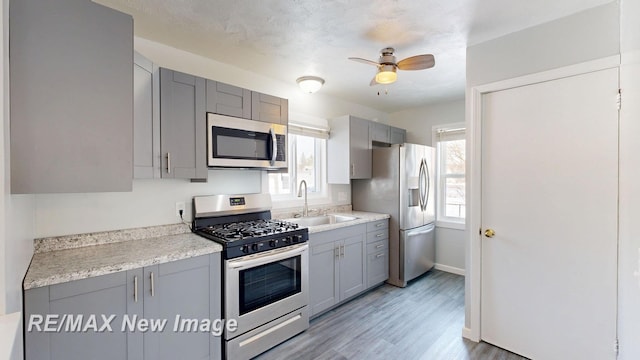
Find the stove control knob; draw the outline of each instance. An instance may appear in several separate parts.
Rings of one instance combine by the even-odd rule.
[[[269,245],[271,247],[276,247],[278,242],[278,240],[270,240]]]
[[[293,235],[292,237],[292,241],[295,242],[299,242],[301,238],[301,236],[299,235]]]
[[[256,243],[257,244],[253,244],[252,243],[251,248],[253,251],[257,251],[259,249],[259,245]]]
[[[240,249],[242,252],[246,254],[247,253],[249,253],[249,246],[247,245],[243,245]]]

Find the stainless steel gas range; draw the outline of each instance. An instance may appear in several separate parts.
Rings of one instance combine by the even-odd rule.
[[[194,211],[193,232],[223,245],[223,313],[227,321],[235,319],[238,325],[235,332],[224,332],[224,350],[226,359],[249,359],[307,329],[309,325],[308,300],[309,295],[308,276],[308,229],[291,223],[271,219],[271,197],[267,194],[223,195],[194,197],[193,204]]]

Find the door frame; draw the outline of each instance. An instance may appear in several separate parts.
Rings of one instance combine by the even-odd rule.
[[[467,166],[466,171],[468,175],[466,180],[467,188],[467,196],[466,200],[467,208],[466,219],[467,217],[465,253],[466,272],[465,281],[465,324],[462,330],[462,336],[477,343],[482,339],[481,328],[481,296],[482,244],[480,231],[482,224],[482,210],[481,188],[482,171],[481,167],[482,153],[482,114],[484,110],[482,106],[483,95],[489,93],[554,80],[602,70],[620,67],[621,61],[620,55],[612,56],[568,66],[482,85],[467,87],[466,108],[466,138]]]

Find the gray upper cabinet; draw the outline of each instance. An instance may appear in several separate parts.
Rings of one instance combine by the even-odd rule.
[[[207,98],[206,103],[207,112],[242,118],[246,119],[250,119],[252,115],[251,110],[251,91],[246,89],[211,80],[206,81],[207,86],[206,93]]]
[[[21,0],[11,2],[9,7],[10,27],[9,36],[11,112],[10,117],[11,193],[54,193],[128,191],[132,190],[133,164],[133,17],[87,0],[61,0],[55,1]]]
[[[206,159],[206,79],[172,70],[160,68],[160,109],[162,178],[175,178],[190,179],[196,181],[206,181],[208,174]]]
[[[184,319],[221,319],[221,301],[220,254],[216,253],[117,273],[27,290],[24,295],[25,320],[27,325],[31,315],[61,314],[84,315],[83,327],[91,315],[97,315],[98,326],[102,326],[101,314],[117,316],[111,322],[113,332],[75,331],[46,332],[42,331],[25,331],[25,360],[121,359],[134,360],[179,359],[221,359],[221,338],[212,336],[210,332],[190,331],[184,332],[172,331],[177,314]],[[133,319],[151,321],[168,319],[164,331],[143,331],[139,328],[130,329],[130,324],[140,324]],[[125,323],[125,331],[120,330]]]
[[[159,69],[148,59],[134,51],[134,169],[134,178],[139,179],[160,178],[160,131],[159,86]]]
[[[392,144],[402,144],[406,142],[406,129],[399,128],[391,126],[389,127],[390,131],[390,136],[389,143]]]
[[[400,144],[405,143],[406,139],[406,130],[399,128],[380,123],[374,122],[370,122],[370,140],[373,141],[388,144]]]
[[[371,152],[371,143],[369,133],[369,121],[352,116],[343,116],[330,121],[331,133],[327,146],[328,162],[328,173],[327,175],[328,183],[335,184],[349,184],[351,179],[366,179],[371,178],[372,165]]]
[[[288,100],[281,98],[253,91],[251,95],[252,102],[251,109],[252,114],[250,119],[266,122],[287,125],[288,123]]]
[[[370,126],[369,130],[370,140],[373,141],[385,143],[390,143],[390,128],[388,125],[376,122],[370,122]]]

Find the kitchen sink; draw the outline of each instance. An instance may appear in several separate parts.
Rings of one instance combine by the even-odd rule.
[[[284,219],[286,221],[298,224],[301,226],[315,226],[322,225],[333,224],[351,221],[358,219],[357,217],[341,215],[334,215],[331,214],[327,215],[316,216],[295,218]]]

